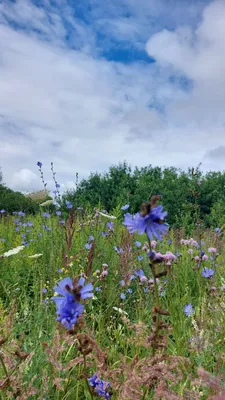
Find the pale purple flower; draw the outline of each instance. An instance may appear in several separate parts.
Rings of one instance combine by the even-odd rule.
[[[126,210],[130,207],[129,204],[127,204],[123,206],[122,205],[121,210],[125,211]]]
[[[216,253],[217,249],[212,247],[211,247],[209,248],[208,249],[209,253],[212,254]]]
[[[38,161],[37,164],[38,167],[41,168],[43,164],[41,163],[43,162]]]
[[[88,250],[90,250],[92,246],[92,244],[91,243],[87,243],[86,245],[85,243],[85,248]]]
[[[61,211],[57,210],[59,211],[56,211],[56,215],[59,216],[61,216],[62,212],[61,214]]]
[[[121,299],[124,300],[126,299],[126,295],[123,293],[121,293],[120,296]]]
[[[206,267],[204,268],[203,268],[202,272],[202,276],[207,278],[211,278],[214,274],[216,272],[212,269]]]
[[[72,209],[73,207],[70,201],[66,200],[65,202],[68,209]]]
[[[184,311],[187,317],[188,316],[189,316],[193,314],[194,313],[194,309],[191,303],[190,303],[184,307]]]
[[[141,247],[141,242],[137,241],[135,243],[136,247],[139,247],[137,248]]]
[[[207,261],[208,259],[208,257],[205,253],[202,257],[203,262],[204,261]]]

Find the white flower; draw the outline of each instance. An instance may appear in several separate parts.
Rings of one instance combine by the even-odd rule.
[[[46,201],[39,205],[42,206],[48,206],[54,203],[54,200],[48,200]]]
[[[116,219],[116,217],[111,215],[106,214],[100,211],[97,211],[98,214],[109,219]]]
[[[117,311],[121,314],[127,315],[129,314],[120,308],[114,307],[112,308]]]
[[[3,255],[3,257],[8,257],[12,255],[14,255],[18,253],[22,250],[23,250],[25,246],[19,246],[17,247],[12,249],[7,252],[6,251]]]
[[[28,257],[28,258],[32,258],[33,259],[41,257],[43,254],[39,253],[41,254],[36,254],[29,256]]]

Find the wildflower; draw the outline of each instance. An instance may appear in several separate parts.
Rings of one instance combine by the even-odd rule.
[[[221,288],[222,291],[225,292],[225,286],[224,284]]]
[[[57,216],[61,216],[61,211],[58,210],[57,212],[56,210],[56,214]]]
[[[85,248],[88,250],[90,250],[92,246],[92,244],[91,243],[87,243],[86,245],[85,243]]]
[[[47,225],[42,225],[43,230],[47,231],[51,231],[51,228],[46,226]]]
[[[97,374],[95,374],[90,378],[88,379],[89,383],[90,386],[94,388],[94,389],[100,397],[104,397],[106,400],[110,400],[110,395],[107,391],[110,386],[110,383],[108,382],[106,382],[98,378]]]
[[[204,261],[207,261],[208,259],[208,257],[205,253],[202,257],[203,262]]]
[[[35,259],[40,257],[44,254],[40,253],[39,254],[35,254],[27,257],[30,258]]]
[[[56,183],[56,185],[55,185],[57,189],[60,188],[60,184]]]
[[[0,239],[2,243],[5,243],[7,241],[3,238]]]
[[[132,290],[133,289],[129,288],[125,291],[129,294],[132,294]]]
[[[145,212],[137,213],[133,216],[129,213],[126,212],[123,224],[126,226],[130,233],[133,233],[137,231],[140,235],[146,232],[147,236],[151,240],[155,237],[160,240],[162,239],[162,235],[166,233],[169,227],[163,222],[168,212],[163,211],[163,207],[159,205],[160,206],[150,207],[150,205],[146,207]]]
[[[39,161],[38,160],[37,165],[40,169],[41,168],[43,164]]]
[[[45,287],[42,289],[42,293],[47,293],[47,289]]]
[[[203,268],[202,272],[202,276],[207,278],[211,278],[214,274],[216,272],[212,269],[206,267],[204,268]]]
[[[59,223],[60,224],[62,225],[66,223],[65,222],[64,220],[60,220]]]
[[[76,324],[78,317],[82,314],[84,310],[84,306],[77,301],[89,298],[94,296],[92,292],[93,288],[92,284],[84,285],[85,280],[82,276],[77,283],[72,281],[70,278],[66,278],[60,281],[57,286],[54,287],[55,292],[62,296],[55,296],[51,298],[55,302],[57,309],[57,314],[58,316],[57,321],[60,321],[67,329],[71,329],[74,324]]]
[[[33,227],[33,223],[30,221],[28,221],[27,224],[27,226],[32,227]]]
[[[22,245],[26,247],[30,244],[29,243],[28,241],[22,241]]]
[[[125,300],[126,299],[126,295],[123,293],[121,293],[120,296],[121,300]]]
[[[22,216],[21,217],[25,216],[25,213],[21,211],[19,211],[18,214],[18,216]]]
[[[102,265],[103,268],[107,268],[108,266],[108,264],[104,263]]]
[[[89,236],[88,240],[89,242],[94,241],[94,237],[93,236]]]
[[[145,276],[140,276],[139,280],[140,278],[140,282],[146,282],[147,281],[147,277]]]
[[[108,271],[107,270],[103,270],[101,274],[101,277],[104,277],[108,275]]]
[[[184,307],[184,311],[187,317],[188,316],[189,316],[193,314],[194,313],[194,309],[191,303],[190,303]]]
[[[71,201],[70,203],[67,199],[65,202],[68,209],[72,209],[73,205],[72,207]]]
[[[137,257],[138,261],[142,261],[144,257],[140,255]]]
[[[136,247],[139,247],[137,248],[141,247],[141,242],[137,241],[135,243]]]
[[[30,233],[30,229],[28,229],[27,228],[26,233]]]
[[[61,273],[64,271],[62,269],[58,269],[58,272]]]
[[[114,246],[114,250],[119,254],[122,254],[123,253],[123,249],[121,248],[116,247],[118,246]]]
[[[151,251],[150,252],[149,250],[148,255],[152,263],[157,264],[155,263],[160,263],[164,261],[164,257],[161,253],[157,252],[158,253]]]
[[[26,225],[28,224],[24,223],[21,225],[25,228],[28,226]]]
[[[130,207],[129,204],[127,204],[123,206],[122,205],[121,210],[125,211],[126,210]]]
[[[43,207],[44,206],[48,206],[52,204],[53,204],[54,200],[48,200],[39,205]]]
[[[6,210],[2,209],[3,210],[0,210],[1,215],[2,214],[6,213]]]
[[[19,246],[8,251],[3,254],[3,257],[8,257],[12,255],[14,255],[18,253],[22,250],[24,249],[24,245],[20,246]]]
[[[50,214],[46,212],[43,212],[42,215],[42,217],[46,218],[50,218]]]
[[[166,254],[162,255],[162,257],[167,261],[172,261],[176,259],[176,257],[172,252],[168,251],[167,250]],[[159,253],[155,253],[160,255],[162,254]]]
[[[199,256],[195,256],[194,258],[196,262],[200,261],[200,257]]]
[[[211,247],[209,248],[208,249],[209,253],[212,254],[216,253],[217,249],[212,247]]]
[[[155,240],[152,240],[151,243],[151,247],[154,249],[156,247],[157,243]]]
[[[133,275],[130,275],[129,279],[131,280],[131,281],[135,279],[135,275],[131,274]]]
[[[19,232],[17,231],[20,231],[20,229],[21,228],[17,227],[16,226],[15,231]]]
[[[170,245],[172,244],[172,240],[170,238],[168,241],[169,246]]]
[[[97,211],[97,216],[98,214],[104,217],[107,217],[109,219],[116,219],[116,217],[111,215],[109,215],[99,211]]]
[[[194,252],[194,250],[192,249],[188,249],[187,253],[188,251],[188,254],[193,254]]]
[[[95,291],[100,292],[101,290],[101,288],[99,287],[97,287],[96,286]]]
[[[220,228],[216,227],[218,228],[214,228],[216,229],[214,230],[216,233],[220,233],[221,229],[220,231]]]
[[[114,223],[110,221],[108,222],[107,223],[107,227],[110,228],[108,229],[112,231],[114,226]]]
[[[108,233],[106,232],[102,232],[102,236],[104,237],[108,236]]]
[[[125,280],[121,280],[120,283],[120,284],[122,287],[125,286]]]
[[[38,233],[38,236],[41,237],[43,236],[42,233]]]

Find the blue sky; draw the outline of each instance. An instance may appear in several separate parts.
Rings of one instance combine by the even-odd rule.
[[[29,191],[41,188],[35,164],[38,159],[43,162],[48,183],[51,189],[50,162],[54,162],[60,183],[66,188],[74,188],[74,176],[78,171],[80,178],[87,177],[91,171],[105,171],[110,165],[126,160],[133,165],[143,166],[148,164],[186,168],[201,163],[204,170],[225,168],[225,114],[224,110],[225,96],[225,2],[221,0],[138,0],[91,0],[61,0],[51,1],[18,0],[14,1],[3,1],[0,5],[0,163],[3,170],[5,183],[16,190]]]

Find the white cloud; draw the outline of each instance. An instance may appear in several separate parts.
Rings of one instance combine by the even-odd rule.
[[[0,164],[3,168],[4,180],[11,187],[25,191],[42,188],[35,165],[38,160],[42,161],[48,187],[52,190],[50,162],[54,161],[58,182],[66,187],[73,187],[76,171],[82,179],[92,171],[105,171],[110,164],[125,160],[135,165],[171,165],[185,167],[198,163],[210,149],[225,144],[223,107],[225,99],[224,82],[225,61],[223,49],[223,22],[225,17],[224,2],[216,1],[205,7],[203,18],[196,29],[192,26],[178,27],[172,32],[164,30],[151,36],[147,44],[147,51],[157,60],[156,64],[133,63],[129,65],[111,62],[99,57],[92,28],[85,28],[82,22],[75,20],[69,8],[63,11],[77,35],[73,35],[75,46],[69,45],[64,39],[66,26],[57,9],[36,7],[26,0],[0,5],[0,148]],[[116,32],[130,40],[142,40],[139,22],[142,18],[136,8],[133,12],[134,24],[131,30],[127,20],[120,18],[112,22]],[[187,91],[180,82],[184,76],[193,81],[193,89]],[[27,26],[27,30],[15,28],[9,21],[17,21]],[[214,31],[210,37],[210,25],[217,27]],[[220,160],[216,168],[225,167]],[[77,46],[78,38],[82,46]],[[204,163],[207,168],[207,158]],[[171,76],[176,78],[174,83]]]

